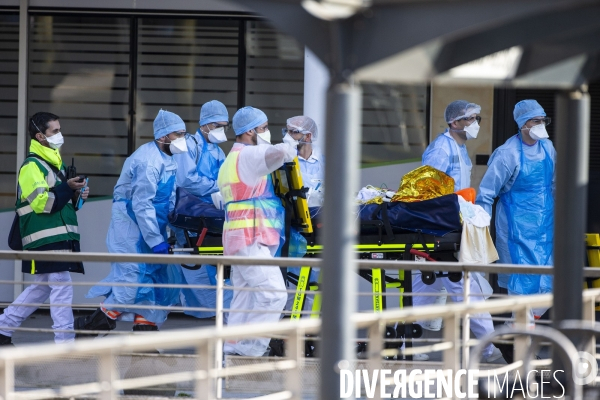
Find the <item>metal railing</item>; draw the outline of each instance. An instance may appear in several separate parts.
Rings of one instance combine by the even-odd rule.
[[[224,265],[248,266],[255,265],[324,267],[319,259],[278,258],[274,259],[253,259],[238,257],[225,257],[89,253],[16,252],[0,251],[0,259],[30,259],[54,261],[123,261],[153,263],[189,263],[217,265],[217,311],[215,327],[163,332],[158,332],[151,335],[110,337],[94,341],[86,340],[60,345],[38,345],[0,350],[0,395],[4,400],[37,399],[97,394],[103,399],[115,399],[121,390],[194,380],[196,397],[213,400],[220,397],[222,378],[264,371],[287,371],[286,390],[269,395],[268,399],[301,399],[303,390],[299,374],[303,361],[303,343],[306,334],[317,334],[322,323],[318,318],[269,324],[223,327],[223,279]],[[469,304],[469,280],[471,271],[552,274],[552,267],[492,264],[488,265],[456,263],[417,263],[410,261],[356,261],[357,268],[379,268],[387,270],[464,271],[464,302],[442,306],[428,306],[384,311],[376,314],[356,313],[350,322],[351,328],[368,328],[368,356],[370,368],[382,368],[382,354],[390,356],[390,349],[384,350],[384,335],[387,324],[400,321],[406,323],[424,319],[443,318],[444,325],[443,342],[395,352],[406,355],[434,351],[442,351],[442,368],[456,371],[469,365],[470,348],[479,342],[469,338],[469,315],[484,312],[492,314],[511,312],[516,314],[516,326],[527,327],[530,308],[551,307],[553,295],[522,296]],[[96,382],[52,388],[21,391],[15,391],[15,368],[66,355],[85,355],[99,359],[98,375]],[[115,368],[115,356],[126,353],[153,350],[157,348],[165,349],[189,347],[195,348],[199,363],[193,371],[125,379],[119,377]],[[246,338],[258,336],[283,336],[286,342],[287,357],[281,361],[260,363],[245,367],[223,367],[222,340]],[[583,293],[584,320],[594,321],[596,299],[600,296],[600,290],[588,290]],[[519,336],[514,339],[515,354],[526,354],[527,338]],[[586,268],[584,274],[591,277],[600,277],[600,268]],[[512,364],[510,368],[518,368],[522,365]],[[595,346],[589,350],[595,355]],[[459,332],[462,325],[463,331],[462,338]]]

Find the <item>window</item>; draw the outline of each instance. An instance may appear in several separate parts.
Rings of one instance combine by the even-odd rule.
[[[0,14],[0,139],[2,143],[0,151],[0,209],[13,208],[15,203],[16,173],[17,120],[18,74],[19,18],[17,14]]]

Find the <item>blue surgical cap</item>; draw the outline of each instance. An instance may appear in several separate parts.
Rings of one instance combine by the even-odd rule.
[[[527,100],[523,100],[517,103],[515,106],[513,114],[515,122],[516,122],[519,128],[523,127],[527,121],[535,117],[540,116],[547,116],[543,108],[536,100],[529,99]]]
[[[229,122],[229,117],[227,109],[224,104],[217,100],[213,100],[206,103],[201,107],[199,123],[202,126],[210,123],[219,122]]]
[[[464,100],[456,100],[451,103],[446,107],[444,115],[445,119],[448,124],[460,119],[469,117],[475,114],[481,113],[481,106]]]
[[[250,130],[255,128],[268,121],[268,119],[265,113],[259,109],[247,106],[238,110],[235,114],[233,118],[233,128],[236,135],[240,135]]]
[[[185,123],[177,114],[161,109],[158,113],[155,119],[153,124],[154,132],[154,138],[158,139],[176,131],[186,130]]]

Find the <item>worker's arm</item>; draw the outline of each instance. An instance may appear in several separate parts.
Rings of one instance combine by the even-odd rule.
[[[157,193],[160,172],[154,167],[145,162],[141,162],[138,160],[131,165],[132,179],[131,184],[132,208],[143,238],[147,245],[152,248],[165,241],[159,229],[155,208],[152,203]]]
[[[256,181],[264,176],[269,174],[281,167],[286,162],[292,161],[297,154],[296,149],[286,143],[282,143],[275,145],[270,145],[264,144],[253,146],[247,146],[240,152],[238,160],[238,172],[241,180],[248,185],[254,185]]]
[[[66,181],[52,188],[49,188],[45,179],[44,175],[35,162],[29,162],[20,169],[19,176],[19,185],[21,189],[21,200],[27,200],[34,212],[38,214],[59,212],[71,199],[74,192],[69,186],[68,182]]]
[[[512,165],[511,160],[507,151],[495,151],[492,155],[488,163],[488,168],[480,184],[479,191],[476,201],[476,203],[484,208],[487,213],[491,216],[492,212],[492,207],[494,200],[500,193],[512,177],[518,173],[518,169],[516,165]]]
[[[199,197],[218,191],[217,182],[197,172],[203,168],[197,164],[196,160],[201,163],[209,161],[210,154],[206,154],[201,160],[202,148],[205,144],[202,138],[195,137],[195,140],[191,137],[187,139],[188,152],[172,155],[177,164],[177,186],[185,188],[189,192]],[[203,167],[210,168],[208,165]]]
[[[450,156],[443,148],[437,147],[436,148],[428,149],[423,155],[422,160],[422,164],[430,166],[442,172],[447,173],[450,165]]]

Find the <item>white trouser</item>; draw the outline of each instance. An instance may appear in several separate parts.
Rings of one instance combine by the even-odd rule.
[[[73,294],[73,289],[71,285],[44,285],[32,284],[26,288],[10,306],[4,310],[4,313],[0,317],[0,334],[11,337],[13,332],[10,328],[16,328],[20,326],[25,319],[38,309],[38,306],[25,306],[19,304],[24,304],[43,303],[49,299],[51,305],[50,310],[53,323],[52,329],[57,330],[73,330],[73,315],[72,308],[68,306],[52,306],[52,304],[72,304]],[[34,275],[34,282],[71,282],[71,277],[68,271]],[[55,342],[60,343],[73,342],[75,337],[75,333],[55,332]]]
[[[234,289],[228,321],[228,326],[248,324],[270,323],[279,321],[286,302],[287,296],[286,292],[272,292],[276,290],[286,290],[280,268],[265,266],[253,266],[249,267],[232,265],[231,272],[231,283],[234,288],[247,288],[260,289],[260,291],[242,291]],[[227,341],[224,346],[224,353],[237,354],[247,356],[262,356],[268,347],[271,338],[247,338],[239,341]],[[234,254],[238,256],[257,257],[265,258],[274,256],[278,246],[271,248],[256,243]],[[250,310],[253,312],[237,312],[233,310]]]
[[[441,278],[437,277],[435,281],[432,285],[427,285],[422,282],[420,273],[412,275],[412,291],[415,295],[413,298],[413,306],[422,306],[435,304],[436,296],[418,296],[419,293],[439,293],[442,287],[445,287],[453,302],[459,303],[463,301],[463,278],[458,282],[452,282],[446,277]],[[476,338],[480,339],[495,330],[489,312],[470,314],[470,327]],[[469,302],[473,303],[485,301],[480,286],[472,277],[470,280],[470,293]],[[491,343],[485,349],[482,355],[486,357],[492,354],[495,346]],[[455,294],[460,293],[460,295]]]

